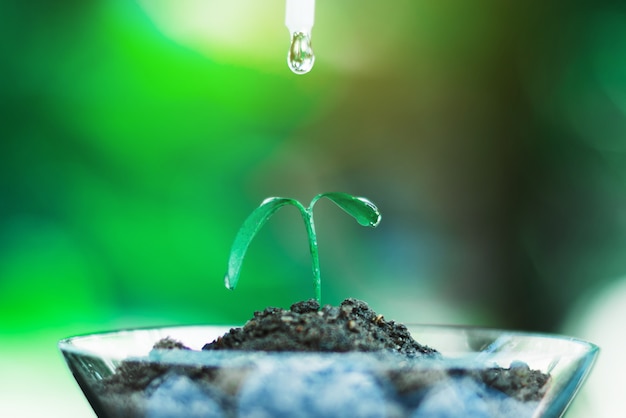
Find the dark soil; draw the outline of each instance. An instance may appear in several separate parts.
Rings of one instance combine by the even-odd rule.
[[[439,355],[436,350],[420,344],[413,339],[405,326],[386,319],[369,308],[365,302],[350,298],[343,301],[339,307],[327,305],[320,310],[317,301],[313,300],[296,303],[288,310],[277,308],[267,308],[263,311],[254,313],[254,317],[241,328],[232,329],[222,337],[204,346],[202,350],[224,350],[298,351],[321,352],[336,352],[359,351],[365,352],[389,350],[410,356],[423,355]]]

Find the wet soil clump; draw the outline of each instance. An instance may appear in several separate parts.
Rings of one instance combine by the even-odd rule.
[[[338,352],[359,351],[363,352],[378,351],[394,351],[408,356],[427,355],[440,355],[437,351],[414,340],[404,325],[386,320],[371,309],[365,302],[350,298],[343,301],[338,307],[327,305],[320,310],[317,301],[313,300],[296,303],[288,310],[270,307],[254,313],[254,317],[241,328],[235,328],[223,336],[204,346],[202,350],[251,350],[272,351]]]

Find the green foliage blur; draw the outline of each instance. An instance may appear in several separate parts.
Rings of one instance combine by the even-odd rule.
[[[316,66],[308,76],[291,75],[285,63],[289,35],[283,25],[283,2],[120,1],[4,2],[0,7],[1,94],[0,189],[0,334],[10,337],[44,329],[59,335],[123,327],[205,322],[239,323],[267,305],[284,306],[313,295],[305,232],[295,212],[274,217],[251,247],[237,292],[228,292],[222,284],[229,248],[240,223],[264,197],[280,195],[307,201],[318,192],[342,191],[371,198],[380,208],[384,219],[377,230],[364,230],[330,204],[319,209],[318,220],[324,300],[333,304],[350,295],[368,300],[376,308],[416,322],[456,322],[547,331],[556,331],[567,312],[590,290],[625,274],[626,260],[626,8],[611,2],[393,2],[319,2],[313,34]]]

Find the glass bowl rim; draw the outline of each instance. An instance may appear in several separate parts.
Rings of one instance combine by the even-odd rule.
[[[599,346],[582,338],[556,333],[516,330],[512,330],[494,327],[487,327],[475,325],[447,324],[421,323],[403,323],[412,334],[414,330],[420,329],[425,331],[442,332],[464,332],[471,331],[494,335],[507,335],[512,336],[546,340],[556,340],[577,345],[585,349],[584,351],[597,354],[600,350]],[[185,324],[175,325],[136,327],[131,327],[83,333],[76,334],[62,339],[57,342],[58,349],[65,351],[65,350],[84,353],[92,353],[92,351],[75,345],[74,343],[84,339],[99,337],[115,336],[117,334],[141,332],[176,330],[191,330],[195,328],[202,329],[220,329],[224,333],[234,328],[242,328],[244,324],[239,325],[227,324],[213,324],[200,323],[196,324]]]

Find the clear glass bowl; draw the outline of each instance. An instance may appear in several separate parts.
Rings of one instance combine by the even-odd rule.
[[[397,354],[369,353],[280,353],[221,351],[201,351],[202,346],[227,332],[231,327],[207,326],[188,326],[152,329],[127,330],[67,338],[58,343],[70,369],[98,417],[204,417],[387,417],[392,418],[507,417],[558,417],[562,416],[588,374],[598,353],[598,347],[593,344],[568,337],[453,326],[409,325],[414,340],[440,351],[440,358],[408,358]],[[166,336],[179,341],[193,350],[154,350],[152,346]]]

